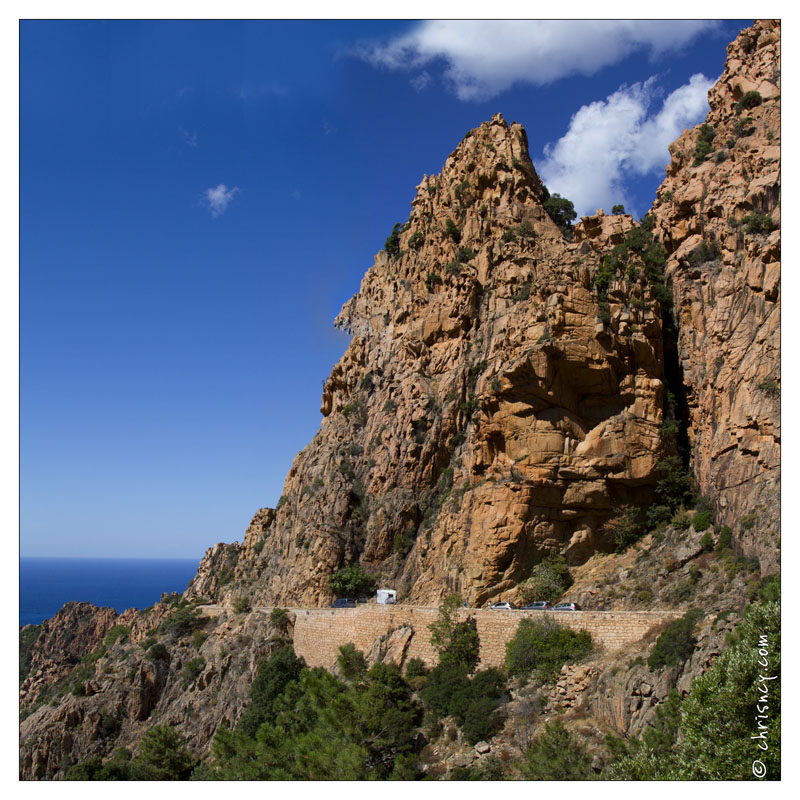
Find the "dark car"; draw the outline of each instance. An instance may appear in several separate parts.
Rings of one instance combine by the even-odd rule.
[[[522,607],[522,610],[550,610],[552,605],[547,601],[536,601]]]
[[[331,603],[331,608],[353,608],[357,607],[357,601],[353,599],[345,598],[338,598]]]
[[[554,606],[551,610],[556,611],[582,611],[581,607],[576,603],[568,602],[560,603]]]

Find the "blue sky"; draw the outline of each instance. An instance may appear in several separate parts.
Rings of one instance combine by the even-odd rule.
[[[255,509],[278,502],[287,468],[319,427],[321,383],[349,342],[331,320],[354,292],[395,222],[407,219],[415,186],[425,173],[437,173],[465,132],[497,112],[526,126],[534,163],[550,188],[571,198],[582,213],[617,202],[645,214],[663,177],[667,142],[704,117],[706,88],[723,70],[726,45],[748,21],[669,23],[156,22],[22,22],[20,26],[20,343],[21,555],[198,557],[214,542],[240,539]]]

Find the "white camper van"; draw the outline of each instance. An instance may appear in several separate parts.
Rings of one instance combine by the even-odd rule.
[[[389,605],[396,604],[396,590],[388,589],[377,589],[377,604]]]

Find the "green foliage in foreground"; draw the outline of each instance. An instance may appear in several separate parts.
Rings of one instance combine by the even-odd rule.
[[[145,733],[141,740],[137,757],[132,760],[130,752],[123,748],[118,749],[109,761],[103,764],[99,756],[94,756],[69,768],[65,776],[66,780],[91,781],[107,781],[111,780],[132,781],[187,780],[195,765],[194,759],[184,747],[184,737],[172,726],[156,726]]]
[[[696,639],[694,635],[694,628],[701,614],[698,609],[691,609],[682,617],[670,623],[664,631],[660,634],[648,659],[648,667],[653,670],[666,666],[673,666],[683,662],[690,657],[696,646]]]
[[[594,777],[591,768],[592,759],[587,750],[585,744],[568,731],[560,720],[555,720],[547,724],[539,739],[527,750],[525,763],[522,768],[523,777],[527,780],[566,781],[587,780]]]
[[[575,631],[548,617],[541,620],[522,619],[513,638],[506,645],[505,667],[509,675],[527,678],[533,673],[541,682],[551,682],[564,664],[577,662],[590,654],[593,648],[591,635],[585,630]]]
[[[248,705],[239,720],[236,730],[246,736],[253,737],[258,729],[272,714],[274,701],[285,689],[289,682],[298,679],[305,664],[303,658],[297,658],[291,646],[286,646],[277,650],[267,659],[260,664],[250,689]]]
[[[445,661],[433,669],[427,677],[427,682],[421,694],[426,705],[436,718],[451,716],[455,719],[468,741],[473,744],[491,735],[496,727],[497,722],[494,712],[500,704],[505,694],[505,678],[499,670],[490,668],[478,672],[470,679],[464,666],[452,661]]]
[[[753,765],[757,760],[764,769],[763,779],[780,780],[780,700],[781,650],[780,607],[775,601],[746,607],[743,620],[732,637],[728,648],[717,660],[713,667],[693,681],[689,694],[680,707],[678,723],[674,709],[666,714],[673,721],[663,725],[659,736],[632,743],[631,752],[615,759],[603,776],[615,780],[755,780]]]
[[[338,679],[323,669],[302,669],[297,679],[289,680],[281,693],[273,698],[268,716],[251,737],[239,729],[234,733],[222,726],[212,744],[212,761],[196,771],[195,778],[223,780],[327,780],[410,779],[415,777],[413,745],[421,713],[419,706],[412,700],[410,688],[394,665],[375,664],[360,682],[351,684]]]

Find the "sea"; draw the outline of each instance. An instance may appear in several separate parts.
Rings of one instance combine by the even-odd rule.
[[[68,601],[86,601],[98,606],[109,606],[120,612],[132,607],[145,608],[157,602],[164,592],[183,592],[197,571],[199,559],[127,559],[105,558],[44,558],[22,557],[20,563],[20,625],[37,624],[52,616]]]

